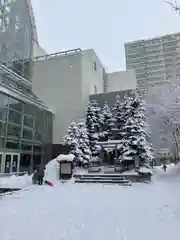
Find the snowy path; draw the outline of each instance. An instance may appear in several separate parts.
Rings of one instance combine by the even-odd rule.
[[[35,239],[50,240],[109,240],[170,240],[180,240],[180,234],[179,228],[180,224],[180,207],[179,203],[180,195],[180,181],[176,182],[159,182],[148,185],[144,184],[136,184],[131,187],[123,187],[107,185],[106,186],[95,184],[60,184],[53,188],[47,186],[39,187],[33,187],[31,191],[4,197],[0,199],[0,239],[5,240],[31,240]]]

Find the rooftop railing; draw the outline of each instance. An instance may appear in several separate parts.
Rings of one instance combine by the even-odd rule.
[[[65,56],[75,55],[79,53],[82,53],[82,49],[78,48],[76,49],[75,49],[64,51],[59,52],[46,55],[35,57],[31,60],[33,61],[46,60],[57,57],[62,56],[62,57]]]

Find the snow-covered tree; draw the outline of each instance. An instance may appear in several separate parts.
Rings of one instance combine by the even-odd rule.
[[[94,110],[94,123],[95,131],[98,135],[98,140],[100,140],[102,133],[103,117],[101,113],[101,109],[98,104],[94,99],[93,101],[92,99],[91,104]]]
[[[89,163],[91,159],[91,154],[89,141],[88,132],[86,126],[84,122],[81,122],[77,124],[79,131],[79,141],[78,143],[80,152],[79,159],[82,163],[86,162]]]
[[[72,121],[68,127],[67,132],[63,139],[63,140],[64,145],[66,145],[70,148],[70,152],[73,154],[77,155],[79,152],[79,142],[78,144],[79,138],[79,130],[75,122],[76,121]]]
[[[132,97],[128,97],[128,102],[126,102],[127,111],[129,116],[126,120],[126,121],[121,127],[121,136],[122,136],[120,148],[121,157],[121,161],[124,162],[128,163],[130,158],[136,156],[138,156],[140,160],[140,165],[146,164],[150,164],[152,162],[153,158],[152,150],[151,146],[149,142],[149,131],[148,126],[146,122],[145,111],[145,103],[136,95],[134,94],[130,96]],[[132,163],[132,161],[129,162]]]
[[[113,108],[112,107],[113,119],[114,125],[112,129],[113,135],[113,139],[118,140],[120,140],[122,138],[121,133],[121,128],[124,123],[125,119],[124,121],[124,113],[123,109],[125,105],[124,106],[124,101],[120,99],[120,97],[118,94],[116,97],[116,101]]]
[[[92,156],[97,156],[99,152],[99,148],[96,143],[99,139],[100,127],[99,122],[97,118],[98,114],[96,113],[98,112],[96,108],[97,107],[96,102],[92,101],[93,102],[90,102],[87,108],[86,115],[86,127],[88,131],[89,142],[90,146],[90,151],[91,149]]]
[[[108,105],[107,101],[105,101],[104,106],[102,110],[102,130],[101,137],[103,141],[106,141],[112,138],[112,130],[114,126],[114,123],[112,113]]]

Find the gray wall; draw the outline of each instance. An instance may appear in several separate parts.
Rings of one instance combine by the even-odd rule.
[[[92,49],[84,51],[76,52],[75,54],[71,54],[59,55],[51,57],[47,59],[41,60],[41,58],[33,63],[33,71],[32,84],[34,93],[53,111],[55,115],[54,124],[54,137],[53,142],[56,144],[60,143],[62,139],[66,133],[69,123],[73,120],[78,121],[83,118],[84,118],[85,110],[89,101],[89,94],[94,93],[96,86],[97,93],[102,93],[104,88],[103,81],[103,67],[100,62],[95,53]],[[96,71],[94,68],[94,61],[96,64]]]
[[[150,96],[147,100],[145,96],[145,100],[147,105],[147,111],[148,123],[150,128],[151,134],[151,141],[156,152],[160,152],[167,151],[166,149],[167,149],[171,148],[169,138],[167,135],[167,125],[163,122],[162,117],[163,117],[162,113],[158,112],[154,113],[154,111],[152,105],[153,100]],[[92,95],[88,98],[91,100],[96,100],[101,108],[103,107],[105,101],[107,101],[110,108],[112,108],[116,100],[116,96],[119,95],[121,99],[123,99],[125,94],[127,94],[135,90],[128,90],[126,91],[122,91],[112,92],[95,95]]]
[[[80,89],[82,79],[81,74],[81,54],[64,57],[60,57],[44,60],[34,62],[33,67],[33,71],[32,84],[34,93],[54,112],[55,116],[54,120],[53,139],[53,143],[58,144],[62,139],[65,134],[70,121],[75,120],[83,116],[83,108],[81,98],[81,87]]]
[[[90,102],[91,100],[95,100],[100,104],[98,105],[102,108],[104,106],[104,102],[107,101],[110,108],[114,105],[116,100],[116,96],[119,95],[121,99],[123,99],[125,94],[127,94],[133,91],[131,90],[124,90],[126,91],[121,91],[111,92],[105,93],[94,95],[90,95],[89,98]]]

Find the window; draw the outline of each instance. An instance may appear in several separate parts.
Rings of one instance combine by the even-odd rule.
[[[21,128],[22,127],[18,126],[12,124],[8,124],[7,135],[14,138],[20,138],[21,134]]]
[[[8,121],[12,123],[14,123],[18,125],[21,125],[22,121],[22,114],[13,110],[10,109],[9,112],[9,117]]]
[[[5,121],[7,120],[7,108],[0,108],[0,120]]]
[[[24,107],[24,113],[26,113],[28,115],[32,115],[33,116],[37,114],[37,110],[36,107],[30,104],[25,104]]]
[[[11,97],[9,97],[9,106],[10,108],[21,112],[23,107],[23,103],[16,99]]]
[[[29,116],[24,116],[24,123],[23,121],[24,126],[30,127],[33,128],[33,118]]]
[[[6,141],[6,148],[11,149],[20,149],[20,142],[16,140],[8,139]]]
[[[23,137],[22,135],[23,139],[25,139],[32,140],[33,138],[33,131],[25,128],[23,128]]]
[[[97,87],[94,83],[94,94],[97,94]]]
[[[2,93],[0,93],[0,108],[7,108],[8,106],[8,96]]]
[[[40,145],[34,145],[34,152],[41,152],[42,150],[42,146]]]
[[[21,144],[21,148],[22,150],[26,150],[31,151],[32,149],[32,145],[30,143],[22,142]]]
[[[93,63],[93,67],[94,71],[97,71],[97,65],[95,61]]]
[[[0,136],[5,136],[6,134],[6,123],[2,122],[0,122]]]

